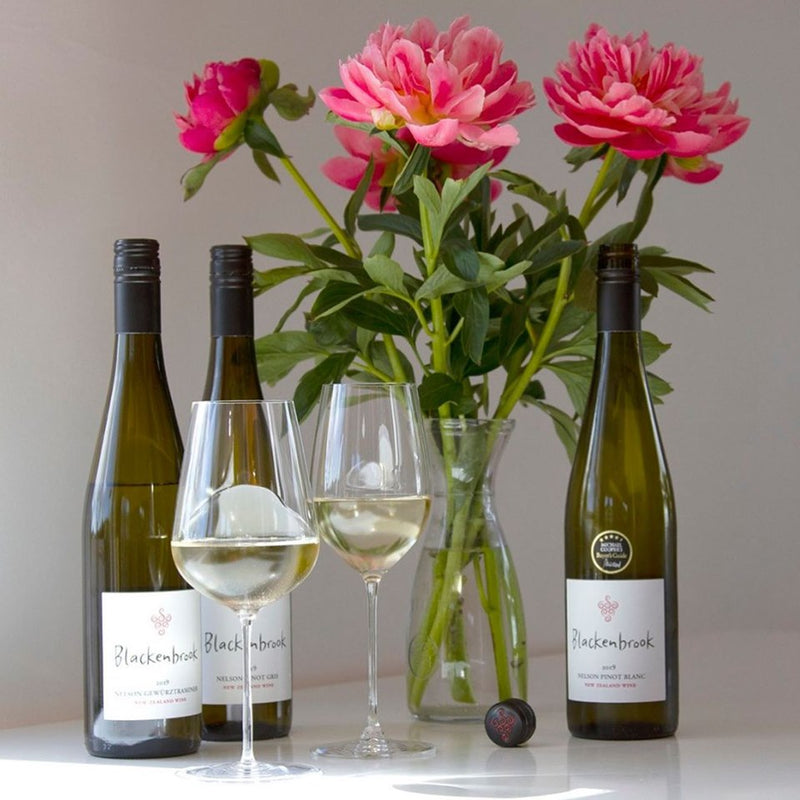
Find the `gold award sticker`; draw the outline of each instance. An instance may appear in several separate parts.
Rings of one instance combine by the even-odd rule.
[[[594,539],[591,546],[591,556],[594,566],[601,572],[605,574],[616,574],[621,572],[630,564],[632,557],[632,545],[629,539],[621,532],[610,530],[599,533]]]

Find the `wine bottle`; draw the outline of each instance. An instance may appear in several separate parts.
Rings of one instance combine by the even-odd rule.
[[[678,629],[676,569],[676,526],[673,491],[647,381],[641,341],[638,252],[634,243],[600,246],[597,276],[597,336],[595,366],[568,487],[565,520],[567,712],[569,730],[577,737],[604,739],[636,739],[668,736],[676,732],[678,717]]]
[[[206,383],[203,400],[245,400],[262,399],[261,385],[258,377],[254,339],[253,278],[252,252],[246,245],[217,245],[211,248],[210,290],[211,344]],[[203,640],[203,738],[209,740],[242,740],[241,710],[241,626],[234,612],[203,596],[201,602]],[[291,597],[286,596],[261,609],[252,624],[252,659],[253,733],[255,740],[287,736],[291,726]]]
[[[182,442],[166,377],[160,330],[160,267],[158,242],[147,239],[120,239],[114,245],[115,348],[112,374],[88,485],[84,514],[83,559],[84,578],[85,742],[90,755],[117,758],[155,758],[193,753],[199,748],[201,720],[200,596],[182,579],[173,562],[170,545],[182,455]]]

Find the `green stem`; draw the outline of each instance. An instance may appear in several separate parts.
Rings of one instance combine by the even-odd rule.
[[[610,196],[613,195],[613,190],[610,195],[606,191],[595,207],[595,202],[600,194],[611,166],[614,152],[610,147],[603,159],[602,163],[593,183],[586,198],[579,216],[579,221],[585,230],[588,225],[607,201]]]
[[[358,245],[338,224],[309,184],[287,156],[279,159],[282,164],[326,223],[337,240],[341,243],[348,255],[354,258],[360,259],[362,254]]]
[[[403,382],[407,380],[399,353],[391,335],[383,334],[383,339],[386,350],[393,372],[394,380],[398,382]]]
[[[564,309],[570,300],[567,292],[572,262],[571,256],[562,260],[553,302],[547,320],[537,341],[530,358],[516,379],[506,386],[499,400],[494,416],[500,419],[508,418],[530,382],[540,368],[548,347]]]

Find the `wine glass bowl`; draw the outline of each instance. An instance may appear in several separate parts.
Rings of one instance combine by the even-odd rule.
[[[243,674],[242,755],[239,761],[184,769],[185,775],[212,781],[251,782],[318,773],[314,766],[298,764],[270,764],[254,760],[253,745],[250,645],[252,622],[260,608],[288,594],[310,574],[317,560],[319,544],[305,459],[293,403],[285,401],[201,401],[193,404],[187,448],[178,489],[177,507],[171,546],[175,564],[185,579],[199,592],[237,613],[242,627]]]
[[[312,459],[312,490],[321,539],[363,578],[367,590],[368,610],[368,706],[367,723],[358,739],[319,745],[311,751],[316,755],[349,758],[380,758],[434,755],[435,747],[426,742],[389,739],[384,734],[377,714],[377,590],[383,575],[409,551],[424,529],[429,514],[431,498],[428,461],[417,392],[413,384],[385,383],[341,383],[322,386]]]

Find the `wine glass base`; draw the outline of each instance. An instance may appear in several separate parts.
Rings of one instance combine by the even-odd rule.
[[[302,764],[274,764],[259,762],[249,765],[238,762],[233,762],[186,768],[179,771],[179,775],[187,778],[209,782],[240,783],[251,783],[272,781],[317,775],[322,775],[321,771],[314,766]]]
[[[350,759],[416,758],[423,757],[430,757],[436,755],[436,749],[434,745],[423,741],[410,741],[390,739],[372,740],[356,739],[358,740],[335,742],[320,745],[312,749],[312,754],[317,756]]]

